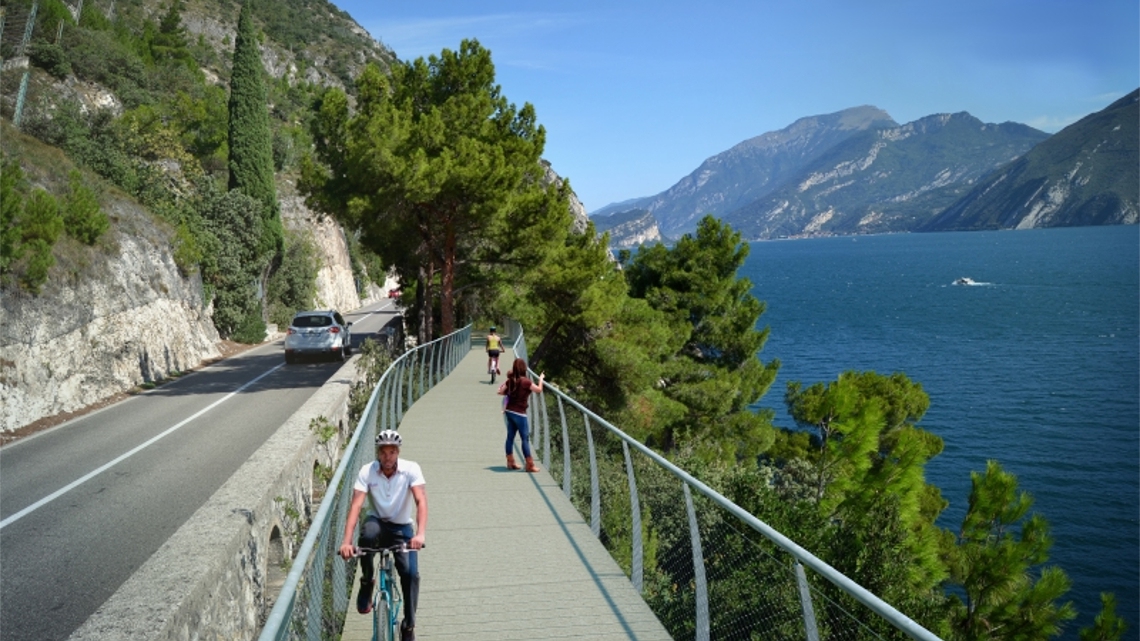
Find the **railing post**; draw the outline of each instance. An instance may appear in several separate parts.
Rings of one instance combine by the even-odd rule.
[[[806,637],[806,641],[818,641],[819,637],[809,585],[807,581],[805,571],[801,563],[797,560],[794,567],[799,591],[804,620]]]
[[[707,587],[699,527],[689,485],[682,480],[682,483],[689,523],[691,540],[695,587],[696,591],[695,610],[696,622],[695,641],[709,641],[710,637]]]
[[[633,466],[629,450],[628,443],[623,440],[622,444],[630,490],[632,547],[631,558],[631,581],[639,594],[643,592],[643,557],[642,530],[639,498]]]
[[[543,464],[546,469],[549,469],[550,461],[550,430],[549,415],[547,405],[545,401],[545,391],[542,396],[542,413],[545,425],[543,444],[544,449],[543,456]]]
[[[403,416],[405,409],[403,403],[403,382],[407,368],[407,360],[400,363],[394,383],[395,392],[394,395],[394,403],[397,409],[397,424],[402,423]]]
[[[534,427],[530,430],[531,446],[532,453],[536,458],[541,459],[538,453],[538,447],[541,442],[542,422],[540,412],[538,406],[534,404],[529,404],[528,408],[533,418],[532,424]],[[543,395],[535,395],[533,398],[541,401]]]
[[[590,507],[591,519],[591,530],[595,537],[600,537],[600,496],[598,470],[594,443],[589,418],[584,412],[583,415],[584,426],[586,433],[590,463],[591,499]]]
[[[561,418],[562,434],[564,459],[563,482],[563,490],[565,495],[570,499],[571,493],[571,467],[570,446],[566,418],[561,396],[559,394],[558,399],[559,411]]]
[[[420,362],[420,398],[423,398],[425,389],[424,375],[427,373],[427,368],[424,364],[424,360],[427,356],[427,349],[420,349],[416,357]]]
[[[407,359],[407,406],[410,408],[415,402],[414,394],[416,367],[416,362],[412,359]]]
[[[428,390],[434,389],[434,388],[437,383],[437,357],[437,343],[432,342],[429,346]]]

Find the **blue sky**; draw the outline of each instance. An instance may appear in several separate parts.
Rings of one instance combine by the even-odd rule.
[[[786,127],[799,118],[867,104],[882,108],[901,124],[932,114],[966,111],[986,122],[1021,122],[1052,133],[1140,87],[1140,4],[1135,0],[961,0],[946,2],[890,0],[741,0],[704,2],[597,0],[557,3],[505,0],[331,0],[405,61],[457,48],[464,38],[477,38],[492,54],[498,82],[511,103],[532,103],[548,133],[545,156],[570,183],[589,212],[628,198],[653,195],[671,187],[707,158],[749,138]]]

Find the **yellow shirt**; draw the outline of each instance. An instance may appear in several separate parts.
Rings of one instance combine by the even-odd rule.
[[[487,339],[487,350],[495,350],[502,351],[502,344],[501,337],[494,335],[488,335],[486,341]]]

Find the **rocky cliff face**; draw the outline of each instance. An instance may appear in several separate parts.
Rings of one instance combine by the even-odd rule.
[[[210,310],[203,305],[202,283],[196,276],[184,277],[175,264],[170,250],[169,231],[152,222],[149,214],[131,202],[119,200],[104,208],[117,222],[110,235],[118,250],[114,256],[93,251],[70,260],[91,261],[78,276],[51,279],[37,298],[20,291],[4,291],[2,305],[4,319],[0,331],[0,431],[11,431],[40,419],[81,408],[142,384],[199,366],[204,360],[219,357],[218,335],[210,319]]]
[[[722,217],[748,239],[914,231],[972,188],[980,177],[1022,155],[1049,135],[1017,123],[987,124],[964,112],[955,114],[936,114],[899,126],[859,132],[821,154],[771,193]]]
[[[1019,158],[985,177],[968,193],[919,230],[924,231],[983,229],[1022,229],[1040,227],[1116,224],[1136,224],[1140,219],[1140,174],[1136,169],[1140,162],[1140,89],[1067,127]]]
[[[1,301],[4,319],[0,331],[0,432],[14,430],[44,418],[73,412],[144,384],[198,367],[207,360],[219,357],[219,337],[210,317],[212,310],[204,305],[202,285],[197,275],[183,276],[172,259],[170,231],[154,221],[150,214],[131,201],[117,200],[103,208],[117,222],[112,229],[115,256],[92,251],[72,260],[87,263],[70,278],[50,280],[39,297],[17,290],[5,291]],[[344,232],[336,223],[311,213],[285,183],[281,203],[285,227],[308,236],[316,246],[321,264],[313,307],[353,310],[365,303],[357,293]],[[380,298],[384,290],[372,285],[366,300]],[[67,265],[58,265],[54,273],[67,271]]]
[[[316,247],[320,266],[317,276],[317,295],[312,304],[313,308],[327,309],[331,308],[343,311],[353,310],[384,295],[388,288],[396,287],[396,283],[385,283],[384,288],[370,284],[363,300],[358,294],[344,229],[330,218],[319,215],[306,207],[302,197],[296,193],[294,185],[288,181],[280,181],[279,186],[279,199],[282,221],[286,229],[307,237]]]
[[[664,242],[658,223],[653,214],[646,210],[632,210],[607,216],[593,217],[595,226],[599,234],[605,232],[609,233],[609,247],[618,249],[637,247],[644,244]]]
[[[585,232],[589,220],[585,208],[573,191],[571,191],[569,199],[570,203],[570,209],[572,217],[571,228],[572,233],[577,234],[581,234]],[[561,184],[563,180],[553,169],[548,161],[542,160],[542,162],[545,172],[543,183],[548,185],[557,183]]]

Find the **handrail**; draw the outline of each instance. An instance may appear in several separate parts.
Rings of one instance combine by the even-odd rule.
[[[921,641],[941,641],[940,638],[802,547],[645,445],[627,434],[575,400],[547,380],[543,390],[549,388],[559,400],[559,408],[562,418],[565,463],[563,467],[565,493],[570,494],[569,442],[566,432],[566,420],[562,401],[582,412],[585,421],[591,420],[621,440],[624,449],[630,447],[636,450],[708,499],[729,513],[861,603],[896,628],[912,638]],[[587,438],[591,468],[591,507],[589,516],[594,534],[598,535],[598,485],[593,441],[587,428]],[[521,325],[514,349],[516,354],[526,359],[526,348]],[[632,502],[636,507],[636,489],[631,464],[627,456]],[[707,614],[697,610],[696,619],[708,625]],[[635,545],[640,545],[640,523],[634,531]],[[695,567],[698,584],[703,580],[703,567]],[[535,429],[541,429],[542,419],[535,411]],[[805,621],[805,626],[809,631],[815,629],[815,620]],[[640,576],[630,576],[639,589]],[[809,601],[804,604],[805,613],[812,611]],[[528,371],[533,377],[538,375],[528,365]],[[549,444],[549,421],[545,436]],[[690,502],[690,519],[695,519]],[[544,464],[550,469],[550,460],[544,460]],[[700,560],[695,558],[694,563],[700,566]],[[544,400],[542,406],[544,415],[546,407]],[[635,559],[635,565],[640,565],[640,559]],[[699,534],[695,542],[699,546]],[[699,555],[699,547],[693,554]],[[702,597],[698,593],[698,605]],[[698,627],[698,638],[702,638]]]

